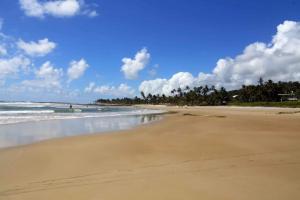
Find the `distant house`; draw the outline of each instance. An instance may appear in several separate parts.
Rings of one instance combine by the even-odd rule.
[[[298,99],[293,91],[292,92],[288,94],[289,93],[285,94],[279,94],[277,95],[281,97],[281,101],[297,101]]]

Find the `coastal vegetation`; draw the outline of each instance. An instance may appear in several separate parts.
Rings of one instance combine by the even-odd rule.
[[[300,82],[275,82],[271,80],[264,82],[262,78],[260,78],[257,85],[243,85],[240,89],[228,91],[223,87],[218,89],[214,86],[208,86],[208,85],[191,88],[187,86],[184,88],[173,89],[170,96],[155,94],[146,94],[141,91],[141,97],[128,98],[98,99],[95,103],[103,104],[122,105],[145,104],[153,104],[176,105],[200,106],[215,105],[227,105],[250,106],[265,106],[288,107],[300,107]]]

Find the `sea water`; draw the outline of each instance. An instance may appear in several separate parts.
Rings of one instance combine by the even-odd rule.
[[[147,123],[161,119],[159,114],[164,111],[121,106],[104,106],[92,105],[74,104],[70,109],[70,104],[56,103],[43,103],[21,102],[0,102],[0,148],[22,145],[28,144],[48,139],[86,134],[90,134],[102,132],[114,131],[128,129],[138,125]]]

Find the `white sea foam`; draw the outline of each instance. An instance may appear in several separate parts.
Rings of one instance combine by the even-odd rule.
[[[52,110],[14,110],[12,111],[0,111],[0,115],[4,115],[19,114],[42,114],[53,113],[56,111]]]
[[[69,113],[56,113],[52,110],[29,111],[0,111],[0,125],[9,124],[13,124],[27,122],[39,121],[50,120],[65,120],[69,119],[90,118],[96,118],[126,116],[143,115],[154,114],[158,114],[164,112],[161,110],[157,110],[141,109],[139,110],[124,111],[116,112],[110,112],[88,113],[83,113],[79,112]]]

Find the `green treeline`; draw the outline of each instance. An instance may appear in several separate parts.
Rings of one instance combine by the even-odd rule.
[[[145,104],[157,104],[180,105],[184,105],[193,106],[198,105],[202,106],[209,105],[242,105],[249,106],[253,105],[258,106],[277,106],[300,107],[300,102],[296,99],[300,99],[300,82],[274,82],[271,80],[265,82],[260,78],[257,85],[243,85],[241,89],[228,91],[223,87],[216,89],[215,86],[202,86],[191,88],[190,87],[180,88],[171,91],[171,96],[152,94],[145,95],[142,91],[141,94],[141,98],[138,97],[130,98],[102,99],[97,99],[96,103],[105,104],[118,104],[122,105]]]

